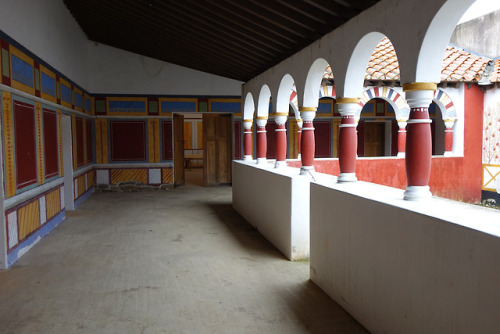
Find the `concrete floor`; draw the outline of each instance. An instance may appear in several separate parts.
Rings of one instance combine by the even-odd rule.
[[[168,191],[94,194],[54,230],[10,269],[0,272],[0,332],[5,333],[213,333],[367,333],[364,329],[314,284],[308,280],[309,264],[305,262],[289,262],[231,208],[231,187],[202,188],[193,186],[184,186]]]

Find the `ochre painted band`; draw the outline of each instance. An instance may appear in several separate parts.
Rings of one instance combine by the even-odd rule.
[[[457,120],[455,119],[451,118],[453,119],[444,119],[443,122],[454,122]]]
[[[429,82],[428,83],[422,82],[413,82],[415,83],[404,84],[403,87],[403,91],[405,92],[410,91],[427,90],[431,90],[433,91],[437,89],[437,83],[433,83]]]
[[[317,111],[317,107],[299,107],[299,111],[301,112],[312,111]]]
[[[266,120],[269,118],[266,116],[260,116],[256,117],[256,120]]]
[[[288,113],[275,113],[274,116],[288,116]]]
[[[336,101],[337,104],[345,104],[352,103],[356,104],[360,102],[360,98],[351,98],[343,97],[341,98],[337,98]]]
[[[252,123],[254,121],[251,119],[244,119],[243,122],[248,122]]]

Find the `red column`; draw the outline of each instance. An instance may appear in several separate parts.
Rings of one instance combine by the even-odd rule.
[[[444,155],[446,156],[450,156],[452,155],[453,145],[453,128],[455,120],[456,119],[446,119],[444,121],[446,129],[445,130],[445,139],[444,137],[445,145],[445,150]]]
[[[276,160],[275,167],[277,168],[281,166],[286,166],[286,158],[287,146],[286,129],[285,124],[287,119],[288,113],[275,113],[275,121],[277,125],[276,132]]]
[[[317,108],[315,107],[302,107],[298,109],[301,113],[301,117],[303,121],[301,140],[301,174],[307,174],[314,171],[315,140],[314,135],[314,131],[313,120],[314,120]]]
[[[267,122],[267,117],[263,116],[265,117],[257,117],[256,124],[257,122],[257,163],[266,163],[267,147],[267,138],[265,126]]]
[[[437,86],[433,83],[413,83],[402,86],[406,94],[406,99],[410,107],[410,115],[407,124],[406,153],[406,163],[407,187],[404,195],[404,199],[409,200],[416,200],[432,196],[428,187],[431,170],[432,148],[431,130],[428,107],[432,101],[434,92]]]
[[[297,137],[298,141],[297,140],[298,152],[298,159],[301,159],[301,142],[302,132],[303,122],[301,118],[297,119],[297,123],[298,129]]]
[[[339,161],[340,173],[338,178],[338,182],[350,182],[357,181],[357,178],[355,174],[355,168],[357,153],[357,138],[355,116],[356,113],[359,108],[359,98],[338,98],[336,102],[338,105],[339,111],[342,117],[339,132]]]
[[[252,141],[252,129],[251,131],[252,125],[252,120],[243,120],[244,132],[244,156],[243,160],[252,160],[252,152],[253,148]]]
[[[407,124],[405,120],[398,120],[398,128],[399,126],[398,135],[398,152],[397,157],[401,157],[399,158],[405,157],[406,139],[406,133],[407,135],[406,126]]]

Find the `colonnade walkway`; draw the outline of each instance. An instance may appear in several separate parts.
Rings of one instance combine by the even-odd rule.
[[[0,332],[5,333],[227,333],[367,333],[358,323],[314,284],[309,279],[309,262],[290,262],[231,208],[231,186],[207,188],[192,186],[184,186],[168,191],[113,193],[95,193],[74,212],[67,213],[67,219],[8,270],[0,271]]]

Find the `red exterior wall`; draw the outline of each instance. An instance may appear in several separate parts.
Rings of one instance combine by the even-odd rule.
[[[465,88],[464,156],[465,157],[433,157],[429,184],[432,194],[441,197],[473,203],[481,202],[482,170],[482,133],[483,109],[483,92],[476,86]],[[402,189],[406,188],[405,160],[400,158],[359,158],[356,163],[356,174],[359,180],[380,184]],[[326,159],[324,160],[315,160],[314,166],[317,172],[339,175],[339,168],[338,159]],[[301,167],[300,161],[289,161],[288,165],[292,167]]]

